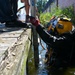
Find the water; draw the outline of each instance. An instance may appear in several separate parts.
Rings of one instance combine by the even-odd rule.
[[[60,68],[57,70],[58,69],[54,69],[52,70],[51,68],[44,64],[44,60],[45,56],[44,57],[46,50],[42,48],[40,44],[39,43],[39,48],[38,46],[39,52],[39,67],[37,68],[35,67],[34,60],[34,51],[32,47],[29,53],[31,54],[29,54],[28,65],[28,75],[75,75],[75,68],[69,68],[71,67],[65,68]],[[42,41],[43,46],[46,48],[46,44]]]

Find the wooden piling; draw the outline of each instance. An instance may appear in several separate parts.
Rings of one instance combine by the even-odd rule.
[[[39,58],[38,45],[38,38],[37,33],[34,26],[33,27],[33,40],[34,52],[34,56],[35,66],[38,67],[39,59]],[[32,4],[31,9],[31,16],[36,17],[36,9],[35,4],[36,0],[31,0],[31,6]]]

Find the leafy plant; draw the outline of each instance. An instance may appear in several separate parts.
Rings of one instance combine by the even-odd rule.
[[[62,10],[62,13],[68,17],[71,18],[73,24],[75,24],[75,16],[74,9],[71,5],[70,7],[68,7]]]
[[[51,12],[43,13],[40,14],[40,21],[43,25],[47,24],[50,20],[50,18],[54,15],[58,17],[58,16],[63,15],[67,16],[67,17],[72,19],[72,23],[75,24],[75,17],[74,10],[72,6],[62,9],[58,8],[57,7],[51,10]]]
[[[40,21],[44,26],[48,21],[49,23],[50,18],[52,15],[48,12],[46,13],[42,13],[40,16]]]

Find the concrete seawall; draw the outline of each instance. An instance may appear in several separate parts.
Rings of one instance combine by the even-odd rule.
[[[26,63],[28,55],[29,49],[30,49],[31,41],[30,42],[31,36],[31,29],[21,28],[1,28],[0,31],[0,75],[26,75]]]

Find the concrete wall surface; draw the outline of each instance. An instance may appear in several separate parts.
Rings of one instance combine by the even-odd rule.
[[[26,63],[28,55],[29,50],[31,43],[30,38],[31,40],[31,29],[21,28],[1,28],[0,31],[0,75],[26,75]]]
[[[72,6],[72,4],[75,8],[75,0],[68,0],[62,1],[64,0],[58,0],[58,5],[60,8],[64,8],[70,6]]]

